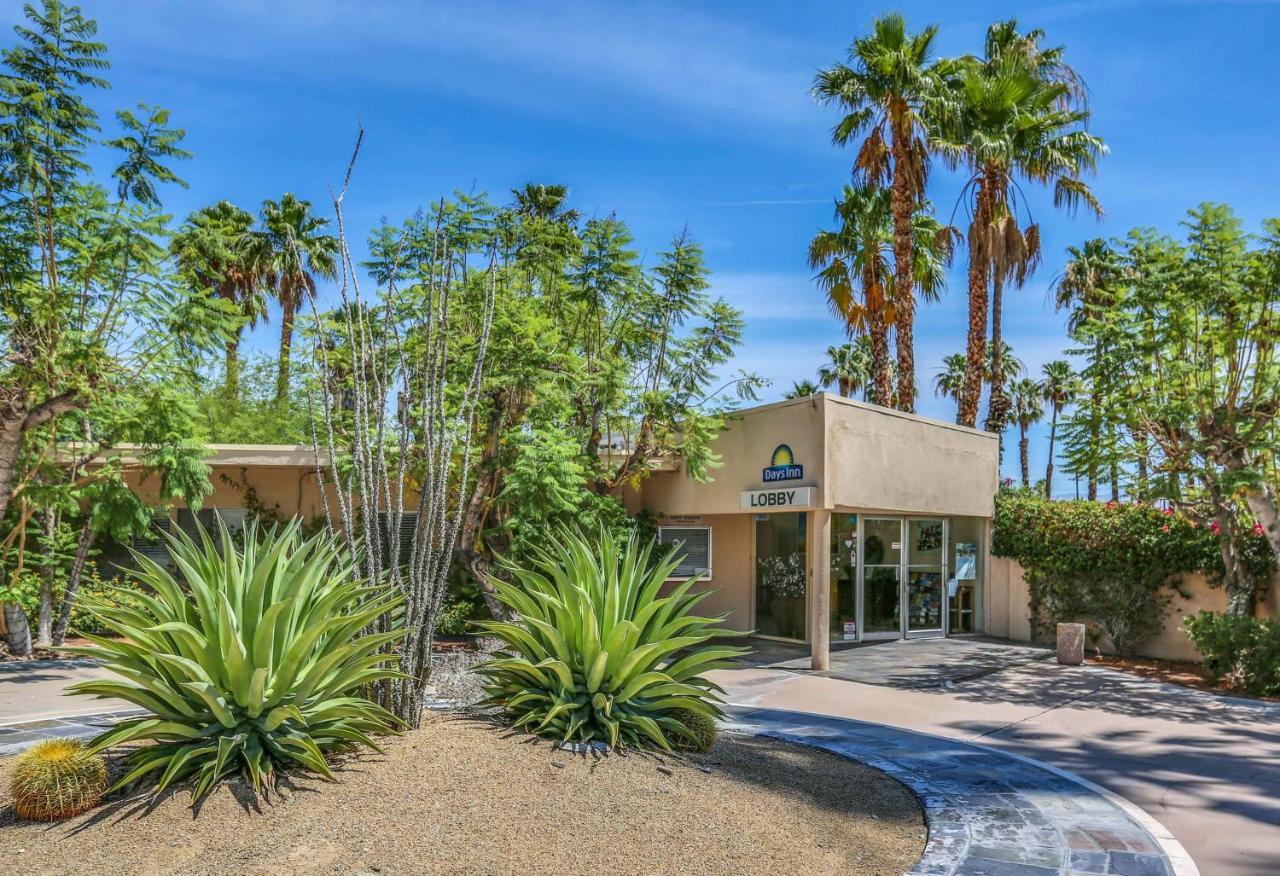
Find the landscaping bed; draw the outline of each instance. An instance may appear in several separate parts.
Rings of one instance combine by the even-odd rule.
[[[1125,672],[1145,678],[1225,695],[1280,702],[1280,697],[1259,697],[1237,689],[1224,679],[1215,683],[1201,664],[1189,661],[1179,661],[1140,657],[1120,657],[1100,654],[1086,658],[1087,663]]]
[[[50,825],[18,822],[7,799],[0,799],[0,833],[25,872],[114,874],[313,873],[548,873],[899,874],[910,868],[923,852],[925,832],[920,805],[904,786],[869,767],[820,751],[752,737],[724,735],[709,754],[688,759],[639,755],[594,758],[555,750],[549,742],[509,732],[485,719],[442,714],[429,717],[422,729],[389,741],[386,755],[357,755],[339,762],[334,783],[293,775],[286,792],[253,809],[252,796],[239,780],[219,787],[193,816],[186,788],[166,793],[150,811],[143,802],[118,799],[75,819]],[[6,787],[12,760],[0,761],[0,788]]]

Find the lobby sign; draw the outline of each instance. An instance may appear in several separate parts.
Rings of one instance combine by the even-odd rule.
[[[805,508],[811,506],[813,487],[791,487],[765,490],[744,491],[740,498],[740,507],[744,509],[759,510],[767,510],[793,508]]]
[[[786,444],[780,444],[774,449],[769,466],[762,470],[762,480],[766,483],[789,480],[803,479],[803,466],[796,464],[790,447]]]

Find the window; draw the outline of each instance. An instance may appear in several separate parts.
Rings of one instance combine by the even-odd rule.
[[[671,574],[671,578],[688,578],[698,574],[707,579],[711,579],[711,528],[707,526],[694,526],[690,527],[658,527],[658,543],[665,548],[676,547],[678,555],[682,555],[679,564]]]

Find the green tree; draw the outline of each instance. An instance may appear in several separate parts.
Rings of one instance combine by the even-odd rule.
[[[832,131],[833,142],[843,147],[861,137],[854,167],[856,173],[873,186],[890,185],[895,286],[900,292],[895,303],[897,350],[897,407],[910,412],[915,410],[914,295],[917,283],[913,220],[924,199],[929,160],[926,106],[937,89],[937,74],[928,59],[938,27],[930,25],[917,34],[909,34],[903,17],[895,13],[874,20],[871,34],[854,40],[848,52],[848,63],[838,63],[818,74],[812,88],[817,99],[838,105],[845,114]],[[882,386],[877,391],[882,400],[891,396]]]
[[[870,383],[871,363],[870,351],[866,344],[846,343],[839,346],[830,346],[827,350],[828,361],[820,367],[817,375],[818,381],[823,387],[837,386],[840,397],[851,398]]]
[[[25,571],[25,538],[34,519],[44,539],[58,539],[62,522],[92,516],[113,503],[103,492],[119,485],[109,458],[99,466],[100,457],[119,441],[140,441],[173,476],[162,478],[162,496],[188,492],[198,506],[201,447],[192,434],[176,429],[149,440],[131,411],[144,411],[151,424],[181,424],[181,407],[208,350],[226,342],[234,315],[213,296],[174,282],[164,247],[167,217],[159,210],[159,187],[181,182],[167,163],[184,157],[182,130],[170,127],[166,110],[148,107],[116,114],[122,135],[100,142],[98,119],[83,94],[107,86],[98,73],[109,66],[94,23],[73,6],[48,0],[39,7],[25,6],[25,24],[15,27],[16,45],[3,50],[0,87],[0,345],[8,352],[0,367],[0,547],[7,574],[6,614],[11,636],[27,622],[10,598]],[[41,569],[41,640],[52,639],[53,554],[62,550],[49,541],[51,550]],[[86,159],[95,145],[121,154],[109,188],[97,180]],[[90,535],[105,528],[91,523],[76,541],[81,566]]]
[[[1022,484],[1026,488],[1030,488],[1029,448],[1028,429],[1043,418],[1044,411],[1040,384],[1032,378],[1021,378],[1010,385],[1010,394],[1013,420],[1019,430],[1019,454]]]
[[[1054,204],[1073,211],[1082,205],[1100,214],[1099,204],[1083,178],[1106,150],[1101,140],[1087,130],[1090,111],[1076,100],[1078,80],[1067,74],[1061,49],[1040,49],[1041,32],[1017,35],[1015,22],[989,28],[985,59],[965,58],[950,67],[945,100],[939,101],[938,150],[954,166],[968,169],[962,197],[969,206],[969,324],[966,354],[966,381],[960,397],[958,422],[973,427],[976,423],[986,362],[988,309],[998,330],[1000,303],[991,301],[992,281],[1027,271],[1034,265],[1038,231],[1018,229],[1018,178],[1053,187]],[[1003,369],[998,354],[994,369],[998,384]]]
[[[313,214],[310,202],[287,193],[278,200],[264,200],[261,212],[261,228],[252,233],[245,248],[252,275],[269,290],[281,308],[281,329],[275,402],[282,404],[288,396],[291,350],[296,314],[308,296],[313,296],[316,290],[316,279],[337,279],[338,239],[323,232],[330,222]]]
[[[959,399],[964,386],[966,363],[966,356],[962,353],[956,353],[944,357],[942,370],[935,376],[934,381],[935,396],[948,397],[959,403]]]
[[[1042,368],[1042,378],[1040,384],[1043,401],[1049,405],[1051,413],[1045,483],[1045,499],[1052,499],[1052,488],[1058,420],[1062,410],[1074,400],[1079,389],[1079,380],[1069,362],[1062,360],[1055,360],[1045,364]]]
[[[1069,260],[1052,288],[1057,309],[1069,311],[1067,327],[1069,335],[1080,344],[1088,361],[1079,378],[1084,385],[1080,401],[1068,425],[1066,436],[1069,466],[1072,471],[1086,476],[1088,499],[1097,499],[1099,482],[1105,469],[1111,472],[1113,499],[1118,497],[1119,462],[1116,439],[1118,413],[1116,385],[1124,357],[1122,344],[1125,331],[1118,324],[1122,295],[1122,268],[1115,250],[1102,239],[1091,239],[1080,248],[1068,247]]]
[[[1203,204],[1187,214],[1185,245],[1144,230],[1130,235],[1124,256],[1127,293],[1123,301],[1130,329],[1126,334],[1137,339],[1135,355],[1127,355],[1124,379],[1137,385],[1130,399],[1137,421],[1162,452],[1161,470],[1183,474],[1195,484],[1198,494],[1179,497],[1185,505],[1202,504],[1217,533],[1223,559],[1229,611],[1240,616],[1252,612],[1259,582],[1248,571],[1244,545],[1255,522],[1273,551],[1280,558],[1280,521],[1273,489],[1266,479],[1267,461],[1274,453],[1273,428],[1280,411],[1280,371],[1275,352],[1280,331],[1280,219],[1265,220],[1260,236],[1246,235],[1238,217],[1224,204]]]

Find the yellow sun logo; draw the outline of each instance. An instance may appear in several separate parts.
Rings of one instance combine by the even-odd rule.
[[[774,449],[771,459],[771,466],[785,466],[794,464],[794,460],[791,448],[785,444],[780,444]]]

